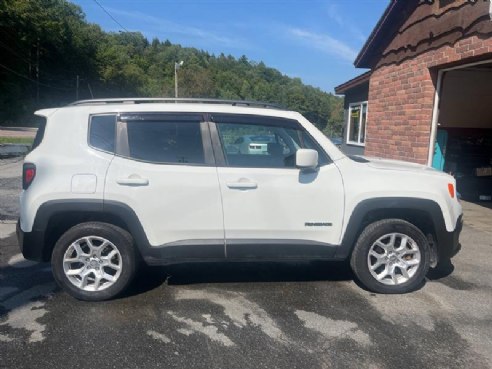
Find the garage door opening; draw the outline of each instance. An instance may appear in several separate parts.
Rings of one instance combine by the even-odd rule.
[[[464,200],[471,201],[492,201],[492,61],[490,62],[447,71],[442,74],[437,125],[436,138],[432,166],[454,175],[457,181],[457,189]]]

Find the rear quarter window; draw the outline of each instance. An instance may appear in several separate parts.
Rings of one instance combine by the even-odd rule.
[[[116,119],[116,115],[103,115],[99,116],[92,116],[90,120],[89,131],[89,145],[94,148],[111,153],[115,152]]]
[[[41,143],[44,137],[47,119],[44,117],[43,117],[39,120],[39,124],[31,149],[31,151],[38,147]]]

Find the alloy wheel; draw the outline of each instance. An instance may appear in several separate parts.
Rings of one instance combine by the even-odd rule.
[[[63,257],[63,268],[65,275],[70,282],[81,290],[88,291],[100,291],[108,288],[116,283],[122,271],[122,257],[117,247],[110,241],[104,238],[96,236],[88,236],[76,240],[68,247]]]
[[[412,238],[407,235],[399,233],[390,233],[381,237],[373,243],[369,250],[367,261],[370,273],[376,280],[386,285],[400,285],[410,280],[416,273],[421,263],[421,254],[419,246]]]

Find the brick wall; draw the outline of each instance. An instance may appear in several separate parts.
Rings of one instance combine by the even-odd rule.
[[[374,70],[370,80],[367,132],[365,155],[382,157],[403,160],[426,164],[428,154],[437,72],[438,67],[461,61],[465,63],[471,62],[489,55],[492,60],[492,38],[480,38],[475,35],[458,41],[454,46],[445,46],[429,51],[398,64],[393,64],[379,67]]]

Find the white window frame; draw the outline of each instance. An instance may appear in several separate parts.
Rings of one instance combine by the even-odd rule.
[[[368,114],[369,109],[368,108],[368,101],[360,101],[362,102],[357,102],[349,104],[348,114],[347,118],[346,143],[350,145],[361,146],[365,146],[367,128]],[[359,125],[358,136],[357,141],[350,141],[350,132],[351,118],[352,108],[360,105],[360,113],[358,125]],[[363,107],[364,103],[366,106],[366,118],[364,130],[364,142],[361,143],[361,128],[363,113]]]

